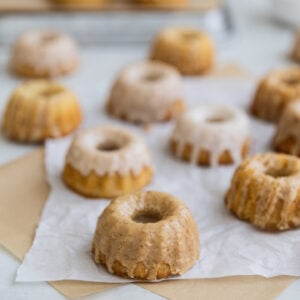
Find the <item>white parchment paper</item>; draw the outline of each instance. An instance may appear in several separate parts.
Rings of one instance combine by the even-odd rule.
[[[191,270],[176,279],[219,277],[237,275],[260,275],[268,277],[280,275],[300,275],[300,238],[299,229],[281,233],[265,233],[254,228],[251,224],[238,220],[226,210],[223,199],[236,166],[228,166],[212,169],[193,166],[176,159],[169,153],[167,145],[174,123],[164,124],[152,126],[150,132],[144,132],[141,128],[114,120],[105,115],[103,108],[104,96],[101,104],[97,94],[90,90],[85,97],[84,108],[86,115],[85,127],[97,124],[118,124],[134,131],[143,137],[151,149],[156,170],[154,180],[146,189],[165,191],[174,194],[188,205],[198,225],[201,243],[201,257]],[[91,243],[98,216],[110,202],[106,200],[88,200],[67,189],[60,178],[64,163],[64,158],[72,137],[68,137],[58,140],[49,140],[46,145],[46,169],[51,191],[40,222],[33,245],[18,271],[17,281],[49,281],[69,279],[104,282],[125,282],[126,280],[108,273],[105,268],[96,265],[91,258]],[[185,82],[186,98],[190,109],[201,103],[227,103],[247,109],[256,83],[238,79],[190,79]],[[275,126],[255,120],[251,120],[253,145],[251,153],[270,151],[270,142]]]

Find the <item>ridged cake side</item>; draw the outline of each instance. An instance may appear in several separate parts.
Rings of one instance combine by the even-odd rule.
[[[272,230],[285,230],[294,227],[300,226],[300,160],[292,156],[281,154],[268,153],[266,154],[259,154],[244,161],[237,169],[232,179],[231,185],[225,197],[225,202],[228,209],[241,219],[246,220],[250,222],[261,229]]]

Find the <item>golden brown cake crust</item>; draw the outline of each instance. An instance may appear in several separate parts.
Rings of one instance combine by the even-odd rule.
[[[210,166],[211,164],[210,152],[207,150],[201,149],[199,152],[197,162],[198,165],[206,166]],[[220,154],[218,161],[218,164],[232,164],[235,162],[234,161],[231,154],[227,149]],[[186,144],[182,152],[181,158],[185,161],[190,162],[191,160],[191,156],[193,152],[193,146],[190,144]],[[245,158],[249,150],[249,144],[250,144],[249,140],[246,140],[241,150],[241,154],[242,158]],[[177,141],[171,139],[170,144],[170,148],[172,153],[175,154],[177,153],[177,149],[178,145]]]
[[[3,120],[2,129],[5,136],[10,139],[21,142],[41,142],[48,138],[54,138],[63,136],[75,130],[79,125],[82,119],[80,106],[75,95],[70,91],[56,82],[43,80],[33,80],[27,82],[16,88],[10,98],[5,111]]]
[[[92,248],[95,262],[100,263],[107,267],[108,271],[122,277],[147,280],[154,280],[184,273],[192,266],[199,257],[199,239],[197,227],[186,205],[169,194],[159,192],[150,191],[146,192],[140,192],[117,198],[107,207],[99,218],[94,237]]]
[[[34,78],[49,78],[53,77],[53,72],[49,70],[43,69],[45,70],[40,70],[36,69],[31,66],[27,65],[15,65],[11,67],[11,70],[16,74],[23,77]],[[74,72],[78,69],[78,61],[74,61],[74,63],[73,64],[66,67],[64,66],[59,66],[56,71],[56,74],[59,74],[59,76],[63,76]]]
[[[111,175],[107,174],[103,176],[99,176],[94,172],[92,172],[86,176],[82,174],[69,164],[66,164],[63,173],[63,178],[68,187],[80,194],[86,197],[93,198],[112,198],[132,192],[139,190],[152,181],[153,173],[151,168],[147,167],[143,168],[138,175],[134,175],[132,172],[128,174],[123,176],[118,174]]]
[[[176,67],[183,75],[201,75],[210,71],[214,64],[214,46],[209,36],[195,29],[173,28],[168,28],[159,33],[154,42],[150,56],[151,59],[161,61]]]
[[[238,167],[232,179],[231,185],[225,197],[225,203],[229,211],[235,214],[238,218],[248,221],[261,229],[275,231],[286,230],[291,228],[300,226],[300,160],[295,157],[283,154],[267,153],[256,155],[246,160]]]
[[[294,67],[289,69],[274,71],[261,80],[259,84],[250,108],[250,112],[255,116],[266,121],[277,122],[280,118],[286,106],[299,97],[300,97],[300,69]]]

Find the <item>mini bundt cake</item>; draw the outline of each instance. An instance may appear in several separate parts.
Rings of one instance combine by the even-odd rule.
[[[200,245],[198,232],[196,224],[189,210],[185,204],[169,194],[160,192],[148,191],[123,196],[112,201],[99,218],[93,241],[93,253],[95,262],[105,265],[109,272],[124,277],[146,280],[154,280],[182,274],[192,267],[199,257]]]
[[[289,104],[284,111],[280,119],[275,136],[273,140],[273,145],[276,151],[294,155],[300,156],[300,100],[296,100]]]
[[[2,125],[4,134],[7,138],[22,142],[41,142],[48,138],[57,138],[68,134],[76,129],[80,124],[82,119],[80,106],[75,95],[69,90],[57,82],[44,80],[33,80],[24,83],[15,89],[10,98],[5,111]]]
[[[291,55],[292,59],[296,61],[296,62],[300,62],[300,29],[296,34],[294,45]]]
[[[67,74],[73,72],[78,67],[79,59],[77,47],[72,38],[65,34],[58,32],[46,30],[32,30],[23,33],[17,40],[13,48],[10,64],[12,71],[18,75],[29,77],[53,77]]]
[[[152,60],[162,61],[175,67],[184,75],[200,75],[206,73],[212,69],[214,62],[214,47],[212,41],[208,35],[196,29],[180,28],[167,28],[159,33],[154,42],[150,56]]]
[[[174,155],[186,161],[196,164],[208,166],[222,164],[229,164],[238,162],[247,155],[249,144],[249,120],[246,114],[242,111],[236,108],[230,106],[216,105],[203,105],[181,115],[178,119],[170,140],[170,148]]]
[[[183,89],[181,76],[175,69],[165,64],[157,62],[142,62],[127,67],[120,73],[112,87],[109,99],[107,105],[107,109],[110,114],[114,116],[131,122],[140,123],[149,123],[162,121],[166,121],[175,117],[184,110]]]
[[[124,129],[112,126],[101,126],[93,128],[87,129],[77,135],[74,139],[67,154],[63,174],[63,178],[66,184],[74,191],[87,197],[94,198],[111,198],[135,191],[140,189],[151,181],[153,173],[150,155],[148,148],[144,142],[136,135]]]
[[[257,117],[266,121],[277,122],[281,116],[283,111],[288,104],[296,99],[300,96],[300,68],[293,67],[293,68],[286,69],[274,71],[261,80],[259,84],[253,101],[250,108],[252,114]]]
[[[258,227],[265,230],[284,230],[300,226],[300,160],[296,157],[284,154],[267,153],[263,154],[259,154],[245,160],[237,169],[232,179],[230,187],[225,198],[225,202],[228,209],[241,219],[246,220]]]

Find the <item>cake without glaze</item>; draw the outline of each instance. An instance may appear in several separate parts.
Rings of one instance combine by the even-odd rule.
[[[189,210],[184,203],[169,194],[160,192],[150,191],[145,192],[140,192],[120,197],[112,201],[99,218],[93,241],[93,255],[96,263],[100,263],[107,267],[108,272],[124,277],[147,280],[152,280],[164,278],[174,275],[179,275],[184,273],[193,266],[195,262],[199,257],[199,237],[197,227]]]
[[[57,82],[45,80],[33,80],[24,83],[15,89],[12,94],[6,107],[3,119],[2,129],[4,134],[7,138],[22,142],[41,142],[48,138],[57,138],[68,134],[76,129],[80,125],[82,118],[81,109],[76,96],[69,90]]]
[[[63,176],[65,183],[74,191],[87,197],[94,198],[110,198],[133,192],[142,188],[151,181],[153,174],[153,170],[149,150],[145,143],[136,135],[124,129],[113,126],[100,126],[93,128],[87,129],[77,135],[74,139],[67,153]]]
[[[271,230],[278,231],[300,226],[300,160],[293,156],[282,154],[267,153],[263,154],[259,154],[245,160],[237,169],[232,179],[230,187],[225,198],[225,202],[228,209],[236,215],[240,219],[248,221],[254,225],[264,230]]]
[[[170,143],[171,150],[174,155],[182,159],[191,163],[207,166],[214,166],[220,164],[228,164],[240,162],[247,154],[249,146],[249,120],[246,114],[242,111],[236,108],[230,106],[216,105],[202,105],[181,115],[177,120],[175,128],[171,136]]]
[[[173,68],[165,64],[157,62],[142,62],[127,67],[121,71],[112,87],[110,95],[108,100],[107,107],[108,112],[115,117],[136,123],[149,123],[167,121],[179,115],[185,108],[183,96],[183,92],[182,79],[178,72]]]
[[[79,57],[77,47],[72,38],[65,34],[58,32],[47,30],[33,30],[22,33],[16,41],[13,48],[10,63],[12,71],[18,75],[28,77],[52,77],[64,75],[73,72],[78,67],[79,61]]]
[[[263,120],[273,122],[278,122],[284,110],[289,103],[295,100],[300,97],[300,68],[293,67],[291,68],[274,71],[269,74],[261,80],[259,84],[254,98],[250,108],[251,113],[255,116]]]
[[[151,51],[150,58],[153,60],[164,62],[178,69],[178,71],[184,75],[201,75],[206,73],[212,69],[214,62],[214,47],[211,38],[206,34],[197,29],[189,28],[175,28],[171,27],[163,30],[158,35],[155,40]]]

